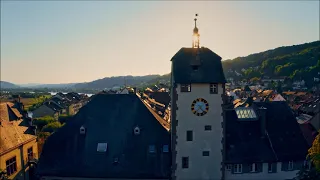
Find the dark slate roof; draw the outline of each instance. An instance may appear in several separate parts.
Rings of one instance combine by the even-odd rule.
[[[290,108],[285,101],[281,101],[277,102],[271,102],[267,103],[259,102],[254,104],[258,107],[262,106],[268,109],[267,112],[267,129],[269,136],[271,142],[274,150],[276,153],[279,160],[304,160],[308,149],[307,143],[303,136],[302,132]]]
[[[226,152],[227,150],[226,159],[226,163],[240,163],[244,162],[248,163],[253,162],[259,162],[276,161],[276,159],[268,141],[266,138],[262,139],[261,136],[260,125],[260,121],[243,121],[241,122],[237,120],[237,116],[235,110],[231,111],[226,111]]]
[[[136,95],[132,94],[97,94],[90,102],[85,105],[73,119],[48,138],[45,144],[38,164],[37,173],[41,176],[47,175],[52,176],[78,177],[125,178],[149,179],[168,178],[170,174],[171,152],[162,152],[162,145],[170,145],[170,135],[168,131],[164,129],[151,113]],[[97,152],[97,143],[108,143],[107,152]],[[155,145],[156,149],[156,153],[149,153],[148,150],[149,145]],[[86,136],[80,135],[79,130],[82,125],[86,128]],[[141,131],[140,135],[134,135],[133,130],[137,125]],[[114,158],[118,158],[118,163],[114,163]]]
[[[172,72],[174,79],[175,83],[226,83],[221,62],[221,57],[216,54],[209,49],[203,47],[199,49],[200,51],[200,58],[201,64],[196,71],[192,69],[191,63],[196,59],[197,53],[197,48],[181,48],[172,58]]]
[[[170,96],[168,92],[146,92],[147,95],[151,98],[155,100],[155,101],[160,103],[166,106],[168,106],[171,100]]]
[[[257,121],[238,121],[235,111],[233,110],[226,111],[226,146],[227,150],[226,161],[228,163],[253,162],[270,162],[277,161],[300,160],[305,160],[307,153],[308,145],[294,116],[286,102],[280,102],[254,102],[252,106],[259,118]],[[258,108],[263,107],[267,108],[266,117],[266,127],[267,135],[262,138],[261,127],[261,120]]]

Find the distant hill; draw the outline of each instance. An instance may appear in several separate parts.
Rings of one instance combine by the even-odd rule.
[[[292,79],[311,79],[316,76],[319,71],[320,67],[318,64],[320,60],[320,41],[313,42],[297,45],[281,47],[266,51],[249,55],[245,57],[238,57],[232,60],[224,60],[222,63],[226,77],[227,78],[231,77],[239,80],[244,79],[248,79],[256,77],[268,77],[272,78],[283,77],[288,77]]]
[[[222,61],[222,64],[226,78],[232,78],[235,80],[239,80],[266,77],[272,78],[287,77],[293,79],[304,79],[308,85],[313,81],[313,77],[317,76],[320,71],[320,41],[315,41],[313,42],[297,45],[280,47],[262,52],[249,55],[245,57],[238,57],[234,59]],[[120,76],[108,77],[90,82],[80,83],[58,84],[33,84],[23,85],[20,87],[37,88],[61,89],[84,90],[99,90],[122,86],[125,84],[132,86],[143,87],[149,86],[160,83],[168,84],[170,81],[170,73],[163,75],[129,76]],[[1,88],[17,88],[20,86],[7,82],[1,81]]]
[[[0,81],[0,87],[1,91],[3,89],[10,89],[19,88],[19,86],[9,82],[4,81]]]
[[[158,77],[160,77],[160,75],[147,75],[145,76],[120,76],[108,77],[101,79],[96,80],[91,82],[81,83],[76,84],[72,86],[72,88],[79,89],[103,89],[117,87],[123,86],[124,84],[132,86],[142,86],[148,82]]]
[[[78,83],[67,83],[65,84],[35,84],[23,85],[23,87],[34,88],[70,88],[74,86],[74,85]]]

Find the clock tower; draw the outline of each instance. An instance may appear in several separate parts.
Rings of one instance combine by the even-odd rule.
[[[209,49],[204,47],[200,47],[199,40],[199,30],[196,24],[197,18],[195,18],[195,26],[193,32],[193,40],[191,48],[182,48],[172,57],[171,76],[171,118],[172,150],[172,179],[179,180],[217,180],[224,179],[223,167],[224,147],[224,129],[223,112],[222,108],[226,82],[221,62],[221,57]]]

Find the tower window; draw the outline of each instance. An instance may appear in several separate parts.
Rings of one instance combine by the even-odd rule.
[[[218,92],[218,84],[210,84],[210,94],[217,94]]]
[[[187,131],[186,136],[187,141],[193,141],[193,131]]]
[[[181,84],[181,92],[191,92],[191,84]]]
[[[198,66],[192,66],[192,68],[194,71],[198,70]]]
[[[210,152],[208,151],[203,151],[202,154],[202,156],[209,156],[210,154]]]
[[[188,168],[189,168],[189,157],[182,157],[182,167],[183,169]]]
[[[206,130],[204,131],[211,131],[212,129],[211,125],[205,125],[204,129]]]

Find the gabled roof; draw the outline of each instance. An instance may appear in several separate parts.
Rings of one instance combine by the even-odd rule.
[[[166,106],[168,106],[171,100],[170,96],[168,92],[146,92],[147,95],[151,98],[155,100],[155,101],[160,103]]]
[[[255,162],[268,162],[277,161],[300,160],[304,160],[306,156],[308,148],[308,145],[293,114],[292,113],[286,102],[278,101],[280,102],[254,102],[252,106],[259,117],[258,121],[238,121],[236,113],[234,110],[226,111],[226,134],[227,132],[226,140],[227,154],[226,159],[228,163]],[[267,134],[263,135],[261,128],[261,114],[259,110],[260,107],[266,107],[266,128]]]
[[[172,58],[172,72],[175,83],[227,83],[224,75],[222,66],[221,61],[221,57],[216,54],[209,49],[203,47],[199,49],[199,55],[201,63],[197,70],[193,70],[191,65],[193,61],[197,58],[197,54],[198,48],[181,48]]]
[[[36,139],[36,136],[25,133],[28,129],[28,127],[24,126],[24,121],[22,120],[18,120],[18,117],[22,117],[21,113],[15,108],[13,107],[13,103],[0,103],[0,155],[9,151],[14,148],[15,148],[19,145],[30,141]]]
[[[170,135],[168,131],[164,129],[142,102],[135,94],[97,94],[94,98],[75,115],[74,119],[69,122],[48,138],[45,144],[39,161],[37,170],[39,175],[74,177],[119,178],[155,179],[160,178],[169,178],[171,160],[171,156],[170,152],[162,152],[162,145],[170,145]],[[107,143],[107,148],[106,152],[97,152],[97,147],[98,143]],[[156,153],[148,153],[149,145],[154,145],[156,149]],[[86,134],[82,136],[79,132],[81,126],[86,127]],[[133,131],[135,127],[139,127],[140,131],[140,135],[134,135]],[[118,163],[114,163],[117,157]]]

